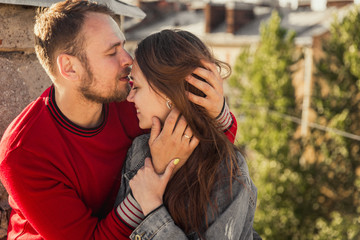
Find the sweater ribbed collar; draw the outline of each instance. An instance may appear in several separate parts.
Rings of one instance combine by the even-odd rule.
[[[108,117],[108,113],[109,105],[107,104],[103,104],[102,119],[103,119],[100,125],[96,127],[92,128],[85,128],[77,125],[69,120],[60,110],[55,101],[55,91],[54,86],[51,86],[46,104],[51,114],[54,118],[59,124],[62,127],[74,134],[84,137],[91,137],[96,135],[101,132],[104,127],[105,127]]]

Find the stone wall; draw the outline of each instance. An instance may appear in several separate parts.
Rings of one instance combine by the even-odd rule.
[[[10,123],[31,101],[35,99],[51,84],[50,80],[36,58],[33,47],[34,43],[33,30],[35,11],[35,7],[27,7],[15,5],[0,4],[0,117],[0,137],[2,136],[6,128]],[[8,204],[8,194],[0,183],[0,240],[6,239],[6,235],[9,215],[11,210]]]
[[[0,94],[0,112],[1,116],[0,123],[0,137],[8,125],[21,111],[26,106],[40,94],[51,84],[50,80],[36,58],[33,47],[34,43],[33,30],[35,12],[35,8],[31,7],[26,7],[15,5],[0,4]]]

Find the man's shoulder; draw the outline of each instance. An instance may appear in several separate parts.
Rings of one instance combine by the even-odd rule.
[[[47,111],[46,104],[46,99],[42,96],[41,96],[26,106],[23,110],[10,124],[5,131],[2,137],[0,144],[0,155],[3,156],[5,151],[10,151],[15,148],[20,147],[23,142],[28,136],[32,139],[40,134],[41,129],[45,129],[48,125],[45,121],[46,111]]]

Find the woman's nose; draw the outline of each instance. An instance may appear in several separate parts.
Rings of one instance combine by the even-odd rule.
[[[130,102],[135,102],[133,101],[134,95],[134,91],[132,90],[131,89],[127,97],[127,101]]]

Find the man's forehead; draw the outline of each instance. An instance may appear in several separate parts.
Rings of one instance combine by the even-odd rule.
[[[94,38],[98,41],[102,40],[106,45],[103,47],[107,48],[115,44],[120,42],[122,45],[125,41],[125,37],[117,24],[112,17],[106,14],[90,12],[91,13],[87,13],[84,23],[83,33],[85,34],[86,38],[90,39]]]

